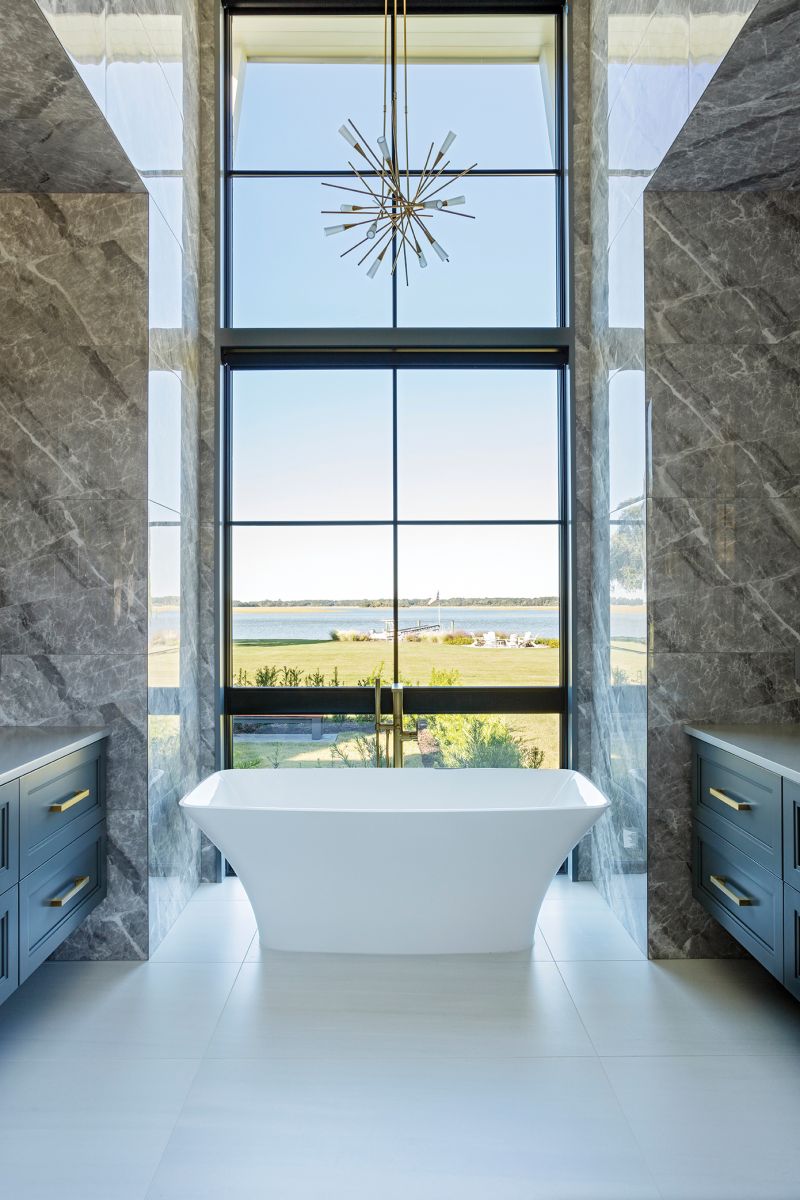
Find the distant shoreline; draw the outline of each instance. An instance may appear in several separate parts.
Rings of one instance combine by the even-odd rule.
[[[232,611],[236,614],[273,614],[288,613],[329,614],[334,617],[337,613],[344,614],[351,611],[351,607],[320,607],[300,605],[296,606],[247,606],[234,606]],[[470,611],[480,610],[495,611],[502,609],[508,611],[558,612],[558,605],[496,605],[477,605],[463,606]],[[637,614],[646,612],[646,606],[642,603],[632,604],[628,603],[618,604],[611,603],[610,608],[612,612]],[[178,612],[180,607],[176,604],[155,604],[152,605],[152,612]],[[376,613],[392,612],[391,607],[370,609]],[[415,608],[430,607],[432,613],[440,606],[415,606]],[[443,603],[440,607],[444,609],[462,606],[450,606]],[[404,610],[401,606],[400,611],[401,617]]]

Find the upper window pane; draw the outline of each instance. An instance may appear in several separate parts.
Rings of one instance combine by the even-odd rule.
[[[234,143],[232,153],[234,169],[327,171],[346,168],[348,149],[336,131],[341,123],[351,118],[370,141],[382,131],[384,28],[382,16],[342,16],[244,15],[234,19],[231,52]],[[476,161],[482,169],[549,168],[554,165],[555,95],[555,19],[551,16],[456,15],[412,16],[408,21],[408,96],[411,167],[421,168],[431,142],[438,143],[451,128],[461,136],[453,149],[453,163],[462,167]],[[397,84],[401,109],[405,103],[402,77]]]
[[[417,370],[398,373],[398,467],[399,513],[400,520],[557,520],[558,514],[558,376],[556,371],[522,370]]]
[[[234,371],[232,414],[232,514],[235,521],[265,520],[274,521],[392,519],[392,379],[389,370]]]
[[[359,327],[390,326],[392,322],[392,295],[388,265],[372,280],[366,278],[366,265],[359,269],[356,262],[363,249],[342,259],[339,255],[357,240],[350,233],[328,238],[323,235],[323,225],[339,223],[337,216],[321,216],[322,208],[338,208],[338,202],[330,203],[330,197],[345,195],[322,187],[320,179],[294,178],[268,179],[242,178],[233,181],[233,211],[232,316],[234,325],[258,327]]]

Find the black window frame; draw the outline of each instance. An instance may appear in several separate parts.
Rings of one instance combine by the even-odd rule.
[[[222,326],[219,334],[221,463],[220,566],[223,765],[231,766],[234,718],[309,713],[374,713],[374,691],[370,688],[346,687],[335,688],[239,687],[232,684],[231,531],[238,523],[232,519],[231,409],[233,372],[241,370],[378,368],[393,369],[557,369],[559,384],[559,508],[557,521],[400,521],[395,507],[392,520],[377,522],[395,529],[395,573],[397,528],[402,525],[555,525],[559,526],[560,588],[560,683],[550,686],[405,687],[404,708],[409,715],[439,713],[548,714],[560,716],[562,767],[571,764],[570,701],[573,660],[572,616],[573,544],[572,532],[574,439],[570,374],[571,351],[568,198],[567,190],[566,85],[567,5],[533,0],[413,0],[413,14],[552,14],[556,23],[556,143],[553,169],[485,173],[551,176],[556,180],[557,241],[557,326],[544,328],[417,328],[396,326],[396,279],[393,288],[393,327],[326,329],[322,328],[259,329],[230,326],[232,299],[232,190],[235,177],[296,177],[320,172],[234,170],[232,160],[231,47],[231,22],[237,14],[278,13],[336,15],[383,13],[383,0],[352,0],[327,4],[305,0],[222,0],[222,208],[220,269]],[[265,521],[245,524],[322,525],[325,521]],[[391,714],[391,693],[388,686],[382,690],[381,712]],[[393,404],[395,421],[394,466],[396,474],[396,372],[393,376]],[[333,521],[330,525],[362,525],[370,522]],[[396,671],[397,638],[393,646]],[[349,171],[325,173],[349,176]]]

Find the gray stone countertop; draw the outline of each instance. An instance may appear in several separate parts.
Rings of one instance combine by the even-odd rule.
[[[0,726],[0,785],[47,764],[67,754],[83,748],[108,736],[108,730],[104,728],[71,726],[65,727],[36,726],[32,727]]]
[[[685,725],[686,733],[712,745],[735,754],[749,762],[777,773],[800,784],[800,724],[710,725]]]

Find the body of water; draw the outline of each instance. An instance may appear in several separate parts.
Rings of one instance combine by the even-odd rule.
[[[269,612],[236,612],[233,617],[233,640],[262,640],[313,641],[328,640],[333,629],[367,633],[371,631],[382,632],[391,625],[392,609],[356,607],[348,608],[338,607],[324,611],[280,610]],[[560,636],[557,610],[475,607],[477,608],[424,606],[400,609],[399,622],[401,630],[438,623],[440,618],[444,631],[463,630],[472,633],[499,632],[549,638]],[[620,607],[611,614],[612,637],[645,637],[645,615],[643,610]],[[178,614],[172,610],[153,613],[151,628],[165,632],[177,628]]]

